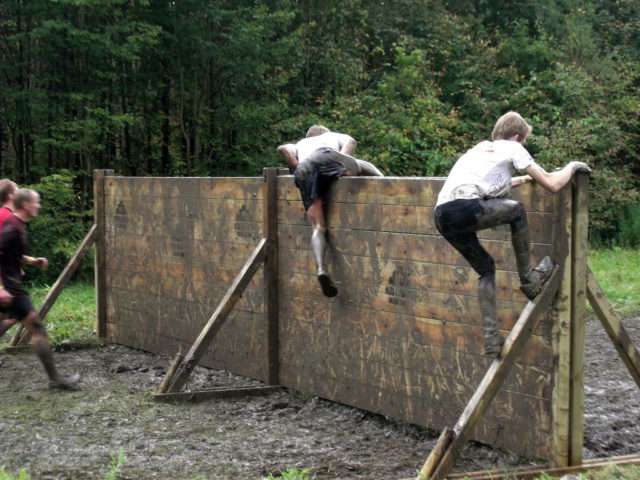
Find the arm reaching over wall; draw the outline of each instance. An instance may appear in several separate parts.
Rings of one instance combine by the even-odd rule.
[[[586,163],[577,161],[572,161],[559,171],[548,173],[543,168],[536,164],[531,165],[527,170],[527,172],[536,182],[540,184],[546,189],[554,193],[560,191],[572,178],[575,172],[579,171],[588,173],[592,172],[590,168]]]

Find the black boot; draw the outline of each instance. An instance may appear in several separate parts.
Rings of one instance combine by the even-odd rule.
[[[534,300],[540,293],[546,282],[550,277],[554,267],[554,263],[550,257],[546,255],[539,264],[539,265],[530,271],[527,275],[525,280],[520,287],[521,291],[526,295],[529,300]]]

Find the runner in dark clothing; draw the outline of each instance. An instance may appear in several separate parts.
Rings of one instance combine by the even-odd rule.
[[[26,256],[28,247],[27,240],[26,223],[37,216],[40,209],[40,197],[36,191],[21,188],[16,194],[14,201],[15,210],[13,216],[7,219],[0,234],[0,275],[5,288],[13,297],[12,302],[4,309],[8,314],[22,323],[31,335],[31,341],[34,351],[41,361],[48,376],[50,388],[69,389],[73,388],[79,381],[78,373],[68,377],[59,375],[55,366],[47,332],[32,304],[30,297],[22,282],[23,273],[22,268],[23,262],[46,270],[48,263],[47,258],[34,258]]]
[[[0,233],[5,221],[13,216],[13,200],[18,187],[14,182],[8,179],[2,179],[0,182],[0,205],[3,205],[0,209]],[[0,337],[18,321],[14,318],[10,318],[5,315],[4,318],[0,318]],[[7,306],[11,301],[12,297],[2,285],[0,285],[0,306]]]

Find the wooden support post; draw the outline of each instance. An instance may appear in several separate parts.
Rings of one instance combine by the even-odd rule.
[[[60,294],[80,265],[82,260],[89,248],[95,242],[97,226],[94,224],[51,288],[47,294],[38,312],[40,319],[43,323],[48,313],[55,303]],[[10,346],[16,346],[21,344],[25,344],[28,340],[28,334],[21,324],[19,329],[10,342]]]
[[[264,201],[264,233],[267,241],[264,274],[264,282],[266,306],[267,334],[267,383],[276,386],[279,382],[279,299],[278,286],[279,272],[277,220],[278,216],[277,206],[278,168],[265,168],[264,173],[265,184]]]
[[[617,351],[639,388],[640,386],[640,354],[613,308],[607,300],[605,295],[590,269],[587,270],[587,291],[588,299],[593,309],[613,343]]]
[[[174,358],[162,382],[158,388],[157,394],[162,394],[166,393],[170,385],[170,383],[175,374],[178,367],[182,362],[184,357],[181,347]]]
[[[559,213],[559,217],[554,227],[554,260],[561,265],[561,280],[556,302],[552,311],[553,319],[553,330],[552,337],[554,357],[554,385],[552,395],[552,411],[553,425],[551,443],[551,457],[553,465],[557,467],[569,466],[570,418],[571,318],[572,240],[572,192],[570,186],[566,186],[559,194],[557,198],[557,209]]]
[[[572,223],[571,276],[572,280],[570,305],[571,311],[571,361],[569,386],[570,390],[570,410],[569,465],[582,465],[582,455],[584,439],[584,361],[586,322],[586,293],[587,273],[589,210],[588,198],[589,174],[579,172],[574,176],[572,202]]]
[[[454,433],[452,429],[448,427],[445,427],[440,436],[436,444],[429,455],[418,476],[418,480],[429,480],[433,474],[433,473],[439,464],[446,450],[449,446],[454,437]]]
[[[558,289],[560,277],[558,273],[560,269],[556,266],[550,278],[537,298],[526,305],[506,340],[499,358],[493,361],[483,379],[454,427],[454,437],[441,459],[431,479],[442,479],[446,478],[453,466],[456,458],[479,421],[506,378],[517,357],[534,329],[540,315],[550,307]]]
[[[173,378],[169,378],[170,384],[167,392],[178,392],[182,387],[212,341],[223,325],[245,289],[264,260],[266,252],[266,239],[263,238],[252,253],[240,272],[236,277],[211,317],[177,369]]]
[[[105,203],[106,183],[107,177],[114,175],[112,170],[94,170],[94,222],[97,227],[96,238],[95,273],[96,305],[96,328],[97,336],[103,339],[107,336],[106,273],[106,207]]]

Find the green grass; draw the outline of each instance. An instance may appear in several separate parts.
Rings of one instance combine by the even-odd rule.
[[[84,283],[74,283],[65,288],[45,320],[50,335],[54,343],[59,343],[67,340],[82,341],[92,337],[95,330],[96,307],[95,302],[95,291],[92,284]],[[38,287],[30,289],[35,306],[40,306],[50,287]]]
[[[47,316],[45,322],[53,342],[57,344],[66,341],[84,341],[94,338],[96,312],[95,301],[95,291],[93,285],[88,283],[75,283],[70,285],[64,290]],[[40,306],[49,289],[48,285],[40,287],[32,287],[29,289],[36,309]],[[9,340],[17,330],[16,325],[0,340],[0,344]]]
[[[589,264],[598,282],[617,311],[622,315],[630,315],[640,312],[640,250],[615,248],[594,250],[589,253]]]
[[[263,477],[263,480],[311,480],[311,469],[307,468],[303,469],[292,468],[282,472],[276,476],[272,474],[266,477]]]

